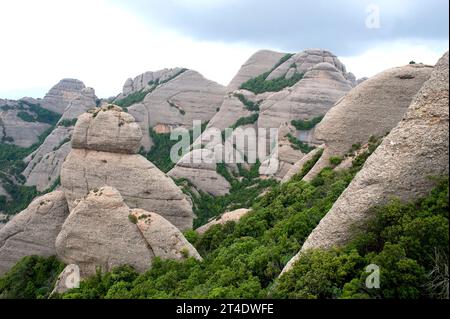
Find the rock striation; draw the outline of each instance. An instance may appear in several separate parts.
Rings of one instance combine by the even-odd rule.
[[[304,178],[308,181],[315,177],[324,167],[329,166],[329,159],[333,156],[343,156],[351,149],[353,144],[365,144],[371,136],[382,137],[392,130],[403,117],[414,96],[429,77],[433,68],[425,65],[417,64],[390,69],[383,72],[361,83],[340,100],[326,114],[322,121],[316,126],[310,140],[317,144],[324,144],[324,153],[317,163]]]
[[[448,78],[449,66],[449,57],[447,52],[439,61],[431,75],[414,98],[401,122],[393,129],[378,148],[368,159],[363,167],[304,243],[301,251],[316,248],[329,248],[335,246],[341,246],[350,240],[356,228],[363,228],[366,221],[372,216],[371,209],[376,206],[385,204],[391,199],[395,197],[403,201],[408,201],[425,196],[436,183],[430,176],[440,177],[449,175],[449,82]],[[298,258],[298,254],[286,266],[285,271],[289,270]],[[359,85],[364,86],[369,80]]]
[[[70,141],[72,136],[75,123],[77,118],[87,110],[95,108],[96,104],[96,98],[94,90],[90,88],[82,88],[77,94],[73,93],[73,99],[70,101],[56,126],[39,147],[38,149],[28,156],[24,161],[28,164],[22,173],[26,178],[26,186],[36,186],[38,191],[43,191],[50,188],[57,180],[60,174],[61,167],[64,160],[71,150],[71,145]]]

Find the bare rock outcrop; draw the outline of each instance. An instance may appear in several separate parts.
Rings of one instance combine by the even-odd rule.
[[[266,158],[260,160],[262,164],[260,171],[261,175],[269,175],[278,179],[282,179],[292,166],[305,155],[299,150],[292,146],[289,135],[295,136],[299,135],[290,124],[292,120],[309,120],[323,115],[356,84],[356,79],[351,73],[347,73],[345,67],[336,56],[325,50],[308,50],[291,56],[281,53],[263,50],[256,53],[246,62],[227,88],[229,92],[222,104],[219,111],[211,120],[201,138],[201,143],[207,145],[209,149],[215,148],[217,144],[223,144],[223,140],[212,140],[207,132],[213,129],[224,130],[229,127],[233,127],[240,120],[258,115],[256,123],[248,126],[253,126],[257,131],[261,128],[267,129],[279,128],[278,149],[271,155],[266,146]],[[211,194],[223,194],[225,183],[217,182],[219,178],[213,169],[207,170],[208,165],[192,165],[185,158],[192,159],[196,157],[192,154],[179,161],[169,174],[178,178],[187,178],[200,189]],[[285,88],[278,92],[265,92],[258,94],[239,88],[247,80],[268,72],[266,80],[270,80],[282,78],[289,79],[295,74],[304,73],[303,78],[291,87]],[[243,149],[236,147],[241,154],[246,154],[249,149],[246,145]],[[249,101],[259,107],[252,109],[248,108]],[[267,138],[266,143],[262,142],[261,145],[269,145],[271,141]],[[199,138],[193,145],[200,145]],[[312,132],[302,132],[310,136]]]
[[[62,191],[56,191],[42,196],[35,199],[26,209],[15,216],[4,226],[0,230],[0,275],[6,272],[22,258],[31,255],[36,255],[48,257],[56,254],[55,244],[55,240],[61,229],[61,227],[69,213],[66,200]]]
[[[82,90],[86,89],[84,83],[76,79],[62,79],[59,83],[52,87],[42,100],[41,103],[42,107],[43,107],[59,114],[63,114],[69,104],[73,100],[77,98]]]
[[[228,222],[234,221],[236,222],[240,220],[243,216],[247,215],[250,211],[250,209],[241,208],[233,211],[227,212],[211,220],[206,224],[196,229],[196,233],[203,234],[211,228],[212,226],[217,225],[223,225],[227,223]]]
[[[262,103],[261,108],[260,116],[258,120],[258,126],[268,128],[273,127],[277,127],[286,122],[290,123],[293,120],[308,120],[324,114],[341,98],[352,89],[352,85],[345,79],[344,74],[333,65],[326,62],[321,62],[311,67],[311,69],[305,73],[304,78],[291,88],[286,89],[270,96]]]
[[[37,105],[39,104],[38,100],[25,98],[18,101],[0,99],[0,143],[5,143],[14,144],[20,147],[29,147],[38,142],[38,138],[47,130],[52,126],[50,124],[36,121],[25,121],[21,115],[31,117],[35,117],[35,112],[31,110],[30,105]]]
[[[329,160],[331,156],[342,156],[350,150],[353,144],[365,144],[371,136],[381,137],[388,133],[403,117],[414,96],[429,77],[432,71],[432,67],[418,64],[400,67],[387,70],[363,82],[352,90],[327,112],[324,118],[315,128],[311,139],[318,144],[325,144],[323,155],[309,173],[305,176],[305,180],[312,180],[324,167],[329,166]]]
[[[396,197],[403,201],[409,201],[422,197],[428,193],[435,183],[429,176],[449,176],[449,111],[448,107],[449,99],[449,58],[447,52],[439,61],[431,75],[414,98],[401,122],[394,128],[377,149],[368,159],[363,167],[304,243],[301,252],[315,248],[327,248],[343,245],[351,239],[354,232],[354,227],[364,227],[365,222],[371,217],[371,208],[387,203],[390,199]],[[285,271],[290,269],[299,256],[298,255],[286,265]]]
[[[96,98],[94,90],[90,88],[85,88],[74,94],[72,100],[70,101],[55,128],[39,147],[39,148],[26,158],[27,166],[22,173],[26,178],[26,186],[36,186],[38,191],[43,191],[51,187],[58,179],[63,161],[71,150],[71,145],[70,141],[72,136],[75,123],[78,116],[90,109],[95,108],[96,104]]]
[[[114,187],[120,192],[128,206],[132,208],[139,208],[160,214],[180,229],[184,230],[192,227],[193,215],[190,203],[178,186],[168,177],[144,157],[136,154],[142,135],[139,127],[133,120],[132,116],[113,106],[105,106],[100,110],[82,115],[75,126],[72,142],[72,149],[62,166],[61,173],[61,182],[70,210],[75,208],[77,200],[82,198],[92,190],[107,185]],[[98,117],[102,122],[96,123]],[[99,126],[98,130],[92,128]]]
[[[79,116],[72,138],[72,147],[76,149],[84,149],[116,153],[123,153],[128,154],[133,153],[137,153],[139,149],[142,137],[142,133],[140,127],[136,122],[133,116],[123,111],[118,107],[111,104],[98,109],[92,110]]]
[[[143,272],[149,268],[154,257],[177,259],[183,259],[189,255],[195,258],[201,259],[195,249],[187,241],[178,229],[159,215],[138,209],[134,210],[129,208],[118,191],[112,187],[106,186],[97,190],[91,191],[85,198],[81,199],[64,223],[56,241],[56,248],[58,257],[67,264],[75,264],[79,266],[82,279],[95,274],[97,267],[104,271],[110,271],[113,267],[123,265],[130,265],[138,271]]]

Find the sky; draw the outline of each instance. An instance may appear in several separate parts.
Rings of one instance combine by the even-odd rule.
[[[144,72],[174,67],[184,67],[196,70],[210,79],[226,86],[243,63],[257,50],[264,49],[295,53],[310,48],[330,49],[358,78],[372,76],[388,68],[407,64],[411,60],[433,65],[449,48],[448,31],[448,0],[204,0],[38,0],[1,0],[0,8],[0,98],[43,97],[48,90],[62,78],[77,78],[96,90],[97,96],[104,98],[119,94],[126,79]]]

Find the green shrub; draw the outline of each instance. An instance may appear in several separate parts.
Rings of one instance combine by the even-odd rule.
[[[62,126],[67,127],[75,126],[76,122],[77,122],[77,118],[72,118],[74,119],[65,119],[61,120],[58,124],[58,126]]]
[[[29,113],[25,111],[19,111],[17,114],[18,117],[24,121],[29,122],[36,122],[36,118]]]
[[[317,116],[319,117],[315,117],[309,120],[294,120],[290,123],[298,130],[310,130],[315,127],[318,123],[320,123],[324,116]]]
[[[329,161],[332,166],[337,166],[341,164],[343,160],[343,158],[339,156],[333,156],[329,158]]]
[[[267,92],[278,92],[284,88],[292,86],[303,78],[303,73],[296,73],[289,79],[282,77],[270,80],[267,80],[267,78],[270,74],[273,71],[293,56],[293,54],[286,54],[276,63],[272,69],[256,77],[250,79],[241,85],[239,89],[244,89],[252,92],[256,94]]]
[[[246,109],[252,112],[257,111],[259,111],[259,108],[260,102],[254,102],[247,99],[243,94],[235,93],[234,96],[236,96],[244,105]]]
[[[310,152],[316,148],[312,146],[307,145],[309,144],[304,143],[291,134],[290,133],[287,135],[289,142],[290,142],[293,149],[299,150],[304,153],[306,154]]]
[[[448,297],[448,292],[443,292],[441,285],[448,287],[448,277],[443,279],[439,285],[429,284],[434,279],[430,276],[439,265],[436,265],[435,251],[448,257],[449,243],[448,178],[439,181],[429,195],[412,203],[402,203],[397,199],[386,205],[373,209],[372,218],[368,223],[364,231],[356,235],[354,240],[342,248],[328,251],[314,250],[302,256],[291,271],[282,276],[275,287],[272,297],[287,298],[410,298]],[[380,267],[380,289],[367,289],[365,281],[368,274],[364,268],[370,264],[374,264]],[[444,258],[445,262],[448,268],[448,259]]]
[[[47,258],[35,256],[29,256],[22,259],[9,271],[0,278],[0,298],[27,299],[47,298],[52,290],[59,274],[64,269],[64,264],[60,263],[55,257],[51,257]]]

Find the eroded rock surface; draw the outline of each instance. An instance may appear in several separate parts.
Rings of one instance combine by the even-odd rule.
[[[4,226],[0,230],[0,275],[5,273],[23,257],[33,255],[48,257],[56,254],[55,244],[55,240],[69,212],[63,191],[56,191],[37,198],[23,211],[15,216]]]

